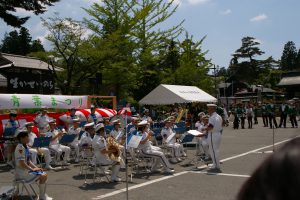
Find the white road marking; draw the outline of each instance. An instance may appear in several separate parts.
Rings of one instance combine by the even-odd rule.
[[[184,171],[171,175],[173,176],[167,176],[153,180],[143,183],[132,186],[128,188],[129,191],[155,183],[172,178],[178,176],[192,172],[192,173],[196,173],[196,172],[188,171]],[[226,158],[219,161],[221,162],[225,162],[231,160],[248,155],[249,154],[254,153],[258,151],[272,147],[273,147],[273,145],[270,145],[256,149],[240,154]],[[122,188],[124,189],[117,190],[113,192],[112,192],[92,198],[94,200],[98,200],[113,196],[124,192],[126,191],[126,188]],[[223,176],[233,176],[233,175],[242,177],[247,175],[227,174],[222,173],[218,174],[212,173],[208,173],[210,174],[217,175],[223,174]],[[300,136],[297,136],[292,138],[284,140],[280,142],[275,143],[274,146],[287,142]],[[199,166],[198,169],[201,168],[206,167],[206,165],[201,165],[203,166]],[[202,173],[206,173],[208,174],[207,172],[203,172]],[[201,173],[201,172],[197,172],[199,173]]]
[[[202,171],[190,171],[190,173],[202,174],[213,175],[220,176],[224,176],[237,177],[248,178],[251,176],[249,175],[244,175],[236,174],[220,173],[214,173]]]
[[[163,177],[153,180],[143,183],[132,186],[128,188],[129,191],[132,190],[142,187],[158,182],[172,178],[185,174],[189,173],[188,171],[184,171],[172,175]],[[126,191],[126,188],[122,188],[124,189],[117,190],[113,192],[98,196],[95,198],[91,198],[94,200],[98,200],[106,198],[112,196],[122,193]]]
[[[237,155],[227,158],[220,160],[220,162],[224,162],[237,158],[245,156],[249,154],[254,153],[258,151],[272,147],[273,147],[273,145],[269,145],[264,147],[263,147],[249,151],[241,154]],[[288,139],[284,140],[280,142],[275,143],[274,146],[276,146],[283,143],[287,142],[294,139],[298,137],[300,137],[300,136],[298,136]]]

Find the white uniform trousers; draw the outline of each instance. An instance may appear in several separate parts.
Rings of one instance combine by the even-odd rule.
[[[46,167],[49,167],[51,160],[50,150],[47,148],[39,148],[39,153],[40,151],[43,155],[45,160]],[[31,159],[34,164],[37,164],[37,157],[38,153],[37,149],[33,148],[30,148],[29,150],[31,155]]]
[[[70,151],[71,151],[70,147],[64,145],[58,144],[54,145],[50,145],[50,149],[56,152],[57,153],[56,157],[57,155],[57,159],[60,159],[60,157],[64,151],[64,159],[65,163],[67,161],[69,161],[70,157]]]
[[[156,149],[158,148],[154,148],[150,147],[152,148],[141,149],[141,152],[143,156],[145,156],[150,157],[155,159],[154,163],[152,167],[152,170],[156,170],[158,167],[160,163],[167,169],[171,168],[171,166],[169,162],[163,152],[159,150]]]
[[[73,142],[68,145],[72,147],[76,150],[75,151],[76,159],[79,159],[80,155],[79,142],[77,141],[75,142]]]
[[[185,154],[184,151],[183,146],[181,144],[177,143],[170,143],[172,144],[167,144],[167,148],[168,147],[172,148],[173,153],[172,156],[174,158],[178,158]]]
[[[220,132],[216,132],[214,133],[209,133],[208,136],[207,140],[209,145],[209,149],[212,161],[213,161],[213,168],[220,168],[220,158],[219,156],[220,152],[221,134]]]

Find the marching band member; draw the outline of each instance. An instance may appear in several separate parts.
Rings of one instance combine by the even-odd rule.
[[[72,143],[70,143],[70,147],[71,145],[75,150],[76,155],[75,162],[76,163],[80,162],[79,161],[79,140],[78,140],[81,130],[81,128],[79,126],[80,122],[79,118],[73,118],[71,124],[73,125],[69,127],[68,134],[71,135],[76,135],[76,136]]]
[[[57,159],[61,159],[60,158],[63,152],[64,153],[63,164],[64,165],[69,165],[68,160],[69,162],[70,156],[70,151],[71,151],[70,147],[60,144],[59,143],[59,138],[65,133],[62,131],[60,131],[56,129],[56,121],[57,120],[53,119],[49,121],[50,130],[46,133],[46,137],[52,137],[51,139],[50,146],[49,148],[57,153]]]
[[[15,153],[16,166],[15,175],[16,179],[22,179],[26,181],[26,183],[31,183],[38,180],[39,182],[39,200],[52,200],[52,198],[48,196],[45,192],[46,192],[46,188],[47,174],[42,171],[43,170],[39,168],[32,163],[30,159],[30,154],[29,149],[27,145],[28,142],[29,144],[29,139],[28,132],[23,131],[19,133],[18,132],[17,138],[19,141],[19,143],[16,148]]]
[[[13,136],[12,134],[11,137],[12,138],[14,136],[15,132],[20,126],[17,120],[16,119],[17,115],[16,112],[11,111],[9,114],[9,119],[5,126],[4,130],[8,129],[8,128],[13,130],[10,130],[14,132]],[[15,145],[11,141],[7,140],[9,141],[5,141],[5,147],[7,150],[7,165],[8,165],[13,168],[14,168],[13,155]]]
[[[152,117],[151,119],[149,109],[145,109],[143,113],[144,114],[142,118],[141,119],[142,121],[146,121],[151,124],[152,122]]]
[[[37,138],[36,134],[32,132],[32,128],[34,125],[34,123],[32,122],[28,122],[24,124],[27,130],[29,138],[29,143],[27,144],[29,148],[29,150],[31,154],[31,159],[34,165],[35,164],[36,166],[37,160],[37,156],[39,152],[43,154],[44,155],[45,163],[46,164],[45,169],[50,170],[52,170],[53,169],[50,164],[51,160],[51,157],[49,149],[44,147],[36,149],[37,148],[32,148],[32,147],[34,143],[35,138]]]
[[[85,131],[82,135],[79,141],[79,145],[82,146],[86,145],[90,146],[92,143],[92,139],[95,133],[95,126],[94,122],[90,122],[92,123],[89,123],[84,126],[85,130]]]
[[[121,141],[124,135],[124,131],[120,128],[121,122],[120,124],[120,120],[115,120],[112,122],[114,126],[112,131],[110,132],[110,136],[111,136],[117,141],[119,142],[117,143],[121,143]]]
[[[176,163],[174,162],[180,161],[178,162],[182,161],[180,157],[181,156],[186,156],[182,145],[178,143],[176,143],[176,134],[172,129],[172,122],[170,118],[168,118],[164,121],[165,123],[165,127],[162,129],[161,134],[163,138],[163,142],[166,143],[167,146],[172,148],[173,152],[173,153],[172,157],[171,162]],[[171,137],[173,138],[170,138]]]
[[[208,133],[208,140],[210,153],[213,163],[213,165],[212,168],[208,171],[213,172],[221,172],[220,168],[219,151],[221,140],[222,123],[222,117],[216,113],[216,111],[217,105],[213,104],[207,104],[209,115],[210,115],[207,129],[206,129]]]
[[[108,148],[105,136],[105,132],[104,125],[102,124],[98,124],[95,129],[96,133],[92,141],[92,144],[94,151],[96,159],[96,163],[99,163],[103,165],[112,165],[112,169],[111,180],[113,182],[119,182],[122,180],[118,176],[120,168],[120,162],[109,159],[108,155],[109,153],[113,153],[117,152],[115,150],[111,150]]]
[[[88,121],[87,122],[89,123],[94,122],[94,124],[97,124],[97,115],[95,114],[96,110],[96,108],[93,104],[90,109],[90,113],[91,112],[89,116],[88,117]]]
[[[200,152],[200,148],[202,148],[205,155],[205,160],[210,160],[209,147],[209,145],[207,140],[207,136],[208,135],[200,137],[196,136],[196,138],[198,143],[198,147],[197,151],[198,153]],[[202,117],[202,122],[200,126],[198,126],[198,131],[202,133],[206,133],[207,135],[207,132],[206,130],[208,126],[209,116],[206,116],[206,115]]]
[[[157,169],[159,165],[159,163],[162,163],[164,167],[165,172],[168,173],[173,173],[174,171],[166,157],[163,152],[162,152],[158,150],[152,146],[150,140],[148,139],[152,136],[151,135],[148,131],[148,125],[149,125],[147,121],[143,121],[138,124],[138,131],[140,131],[140,133],[139,133],[142,137],[142,139],[138,147],[141,152],[142,155],[149,157],[151,157],[155,159],[155,162],[153,166],[152,165],[152,170],[153,172],[157,171]]]
[[[74,107],[69,110],[70,111],[70,115],[65,118],[67,119],[63,120],[62,119],[60,120],[65,121],[65,126],[67,129],[68,131],[69,127],[71,127],[73,123],[73,119],[79,118],[76,116],[76,108],[74,108]]]
[[[41,134],[45,134],[46,133],[48,128],[49,122],[51,120],[49,116],[46,114],[48,113],[46,108],[44,108],[40,111],[42,112],[38,115],[36,117],[34,120],[35,124],[37,125],[39,129],[39,133]]]

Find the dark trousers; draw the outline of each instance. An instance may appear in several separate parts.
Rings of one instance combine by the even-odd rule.
[[[252,119],[253,117],[252,116],[248,116],[247,119],[248,123],[248,127],[249,129],[252,128],[252,122],[253,124]]]
[[[277,126],[277,122],[276,119],[274,115],[269,115],[269,122],[270,128],[273,128],[272,123],[273,121],[275,128],[279,127]]]
[[[245,117],[241,117],[241,128],[244,129],[245,127]]]
[[[298,127],[298,124],[296,119],[296,115],[290,115],[290,120],[293,128],[296,127]]]
[[[268,119],[267,115],[262,115],[264,127],[268,127]]]
[[[281,127],[283,125],[285,129],[286,127],[287,114],[281,113],[280,118],[280,123],[279,127]]]
[[[254,119],[254,124],[258,124],[257,114],[256,116],[255,114]]]

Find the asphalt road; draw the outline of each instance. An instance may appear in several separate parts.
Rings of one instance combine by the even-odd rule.
[[[261,122],[260,125],[255,125],[253,129],[244,129],[234,130],[230,127],[226,127],[223,134],[221,146],[221,158],[223,161],[221,174],[207,174],[202,168],[203,163],[199,163],[197,170],[195,165],[187,166],[182,166],[186,161],[174,165],[176,171],[174,175],[167,175],[158,173],[154,174],[145,173],[145,174],[134,175],[132,180],[129,184],[129,200],[152,199],[162,199],[166,200],[181,199],[188,199],[192,200],[196,199],[209,200],[234,199],[241,186],[265,158],[270,155],[269,151],[272,151],[273,131],[272,129],[262,127]],[[71,165],[68,169],[53,171],[49,171],[48,192],[46,192],[56,200],[71,199],[105,199],[109,200],[126,199],[125,186],[125,182],[117,183],[107,183],[104,179],[93,184],[92,175],[93,171],[89,171],[88,184],[84,185],[84,176],[79,174],[79,165]],[[275,146],[275,151],[279,149],[284,142],[300,135],[300,129],[285,128],[287,129],[275,129],[275,143],[281,143]],[[0,187],[10,185],[13,177],[11,172],[7,168],[0,164]],[[194,150],[188,150],[188,159],[193,158]],[[125,179],[125,172],[119,173],[124,181]],[[23,197],[20,199],[29,199]]]

